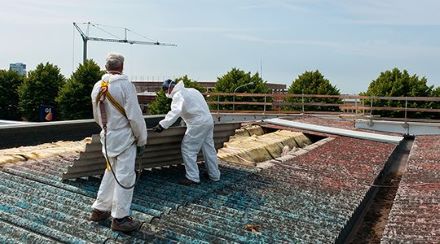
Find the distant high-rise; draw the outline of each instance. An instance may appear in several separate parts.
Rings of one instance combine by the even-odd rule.
[[[12,63],[14,64],[10,64],[10,70],[14,71],[21,75],[26,75],[26,64],[22,63]]]

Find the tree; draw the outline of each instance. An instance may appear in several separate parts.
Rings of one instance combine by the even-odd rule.
[[[436,97],[440,97],[440,86],[432,90],[431,96]]]
[[[405,70],[401,71],[397,68],[381,72],[378,78],[370,83],[367,91],[361,95],[372,96],[406,97],[426,97],[431,95],[434,86],[427,86],[427,79],[424,77],[420,78],[416,75],[411,75]],[[375,106],[405,107],[405,101],[379,100],[372,103]],[[383,110],[375,112],[377,114],[388,117],[401,117],[404,112],[394,111],[387,111]],[[430,107],[430,102],[409,102],[407,107],[416,107],[423,108]],[[420,117],[421,113],[411,113],[411,116]]]
[[[319,70],[314,71],[307,71],[300,75],[293,81],[291,85],[288,89],[288,94],[307,94],[330,95],[340,95],[340,91],[336,87],[331,84],[329,80],[324,78],[324,77]],[[313,103],[334,104],[342,102],[337,98],[288,98],[287,101],[291,103]],[[339,107],[329,106],[304,106],[304,110],[315,111],[335,111],[339,110]],[[296,105],[290,108],[299,109],[300,105]]]
[[[156,97],[154,101],[149,104],[149,113],[152,114],[164,114],[169,113],[167,112],[171,110],[171,102],[172,100],[166,97],[164,91],[161,90],[156,93]],[[205,88],[195,81],[190,79],[186,74],[185,76],[175,79],[176,83],[183,81],[186,88],[193,88],[198,90],[202,93],[206,92]]]
[[[48,63],[44,64],[42,63],[37,66],[35,70],[29,72],[28,76],[19,87],[19,108],[25,118],[30,121],[39,121],[39,110],[42,105],[55,107],[56,104],[55,99],[59,91],[65,80],[62,74],[60,74],[60,69],[55,65]]]
[[[56,100],[58,104],[59,114],[62,119],[81,119],[92,118],[93,114],[90,95],[94,85],[101,77],[105,72],[101,70],[99,66],[92,60],[87,60],[84,64],[80,64],[78,68],[66,82],[61,89]]]
[[[236,68],[232,68],[232,70],[222,76],[217,78],[217,81],[213,92],[224,93],[269,93],[271,92],[265,81],[260,77],[258,73],[252,75],[250,72],[246,72]],[[235,97],[235,102],[263,102],[265,98],[261,97],[240,97]],[[234,109],[249,110],[263,110],[263,106],[253,105],[236,105]],[[223,96],[218,98],[219,101],[228,101],[230,102],[234,100],[234,96],[226,97]],[[233,105],[221,105],[217,108],[224,110],[222,109],[232,110]],[[211,100],[217,100],[217,97],[212,97]],[[216,108],[212,107],[212,109],[218,109]]]
[[[25,77],[18,74],[17,72],[13,71],[0,70],[0,119],[15,120],[20,120],[20,113],[18,107],[18,103],[19,99],[18,94],[18,88],[22,83]]]

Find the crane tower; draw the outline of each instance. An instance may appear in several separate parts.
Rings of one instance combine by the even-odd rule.
[[[130,31],[128,28],[123,28],[124,30],[124,39],[117,39],[107,38],[93,37],[88,35],[88,32],[87,34],[79,27],[77,23],[73,22],[74,27],[77,29],[81,36],[83,40],[83,62],[85,62],[87,58],[87,45],[88,41],[95,41],[112,42],[123,43],[132,44],[151,45],[172,46],[177,46],[176,44],[168,43],[164,43],[157,41],[144,41],[128,40],[127,37],[127,32]],[[91,25],[92,26],[93,26],[100,29],[97,25],[90,22],[87,22],[87,31]]]

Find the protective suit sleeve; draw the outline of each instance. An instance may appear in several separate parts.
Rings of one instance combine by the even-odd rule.
[[[100,125],[99,121],[98,110],[96,100],[96,93],[94,92],[96,89],[96,83],[95,85],[92,91],[93,91],[91,94],[92,106],[93,113],[93,117],[95,121],[98,125]]]
[[[164,119],[159,122],[159,123],[164,129],[168,129],[181,115],[184,101],[183,96],[179,93],[178,93],[173,96],[171,105],[171,109],[167,114]]]
[[[136,91],[134,85],[131,83],[129,83],[126,88],[126,94],[124,108],[132,130],[135,137],[137,146],[144,146],[147,142],[147,128],[139,104]]]

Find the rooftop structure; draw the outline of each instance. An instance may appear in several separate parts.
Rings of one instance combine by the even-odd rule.
[[[260,123],[264,128],[272,130],[281,129],[302,132],[312,139],[313,143],[272,160],[260,163],[253,167],[222,162],[222,179],[219,183],[205,180],[198,186],[181,186],[176,183],[184,171],[183,165],[175,165],[144,171],[135,190],[132,208],[134,217],[144,222],[140,231],[129,234],[115,233],[110,230],[110,220],[100,225],[86,220],[100,182],[99,176],[61,181],[62,174],[78,157],[79,153],[72,152],[43,159],[30,159],[16,163],[0,164],[0,242],[90,242],[94,243],[113,242],[118,243],[131,242],[171,242],[192,243],[231,242],[250,243],[339,242],[349,241],[361,222],[371,199],[375,197],[377,189],[387,187],[382,179],[395,167],[395,160],[403,144],[375,141],[368,138],[353,138],[350,134],[335,135],[331,128],[356,130],[352,121],[297,116],[293,121],[331,127],[328,131],[312,131],[313,127],[296,128],[278,124]],[[408,172],[403,171],[402,183],[396,185],[397,194],[384,232],[380,234],[383,243],[409,241],[436,243],[440,241],[438,218],[440,172],[439,165],[440,136],[416,136],[414,144],[407,144],[409,149]],[[383,135],[390,135],[394,133],[374,132]],[[205,171],[202,164],[201,171]]]
[[[11,63],[10,66],[10,70],[14,71],[21,75],[26,75],[26,64],[22,63]]]

